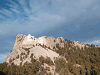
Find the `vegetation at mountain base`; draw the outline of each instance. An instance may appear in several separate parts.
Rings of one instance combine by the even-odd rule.
[[[46,75],[44,74],[50,75],[50,73],[46,73],[46,69],[45,71],[44,67],[42,67],[41,63],[33,58],[31,60],[32,63],[30,63],[26,62],[22,67],[22,65],[18,66],[13,63],[11,65],[7,66],[8,65],[5,61],[3,64],[0,64],[0,73],[2,73],[3,74],[4,72],[4,75]],[[2,74],[0,74],[0,75],[1,75]]]
[[[44,63],[48,64],[49,66],[54,65],[53,61],[49,58],[51,57],[47,57],[45,58],[42,56],[40,57],[39,58],[40,63],[44,65]]]
[[[71,75],[71,74],[73,75],[100,75],[100,47],[98,48],[94,47],[96,46],[92,44],[87,46],[90,46],[87,48],[86,46],[85,50],[77,48],[76,50],[76,47],[75,47],[69,46],[69,43],[66,43],[64,48],[62,48],[58,46],[57,45],[58,49],[59,50],[55,50],[56,52],[60,54],[60,55],[65,57],[68,62],[69,63],[64,63],[66,62],[62,59],[56,59],[55,62],[56,68],[56,72],[62,73],[59,75]],[[73,66],[76,64],[78,64],[77,66]],[[65,72],[63,71],[66,70]],[[70,47],[70,49],[68,48]],[[72,73],[70,74],[68,73]],[[78,66],[79,65],[81,66]]]
[[[62,43],[64,43],[64,47],[60,47],[58,43],[57,45],[56,43],[56,48],[55,47],[52,49],[56,49],[55,50],[52,50],[56,52],[61,56],[65,57],[65,59],[63,58],[56,58],[54,62],[48,57],[46,58],[42,57],[44,56],[39,57],[39,60],[37,60],[33,58],[34,54],[31,54],[30,59],[31,57],[31,63],[26,62],[23,66],[21,62],[19,66],[18,66],[13,63],[10,64],[12,65],[7,65],[9,64],[5,62],[1,64],[0,65],[0,73],[2,73],[2,75],[46,75],[44,74],[48,75],[52,75],[52,73],[51,72],[47,73],[47,71],[50,71],[50,68],[48,67],[45,68],[43,67],[44,63],[48,64],[50,66],[55,66],[55,69],[56,73],[59,73],[59,75],[100,75],[100,46],[99,48],[92,44],[91,45],[87,44],[85,44],[89,46],[87,47],[85,46],[83,50],[83,48],[81,49],[77,46],[73,46],[71,45],[75,43],[74,42],[66,39],[64,40],[66,41]],[[27,55],[23,53],[21,53],[19,57],[19,55],[15,58],[20,58],[21,61],[22,59],[22,55],[25,55],[25,58],[27,58]],[[26,54],[30,54],[29,49],[25,49],[28,53]],[[44,45],[40,45],[44,48],[49,48]],[[9,61],[11,62],[14,61],[10,59]],[[67,59],[68,63],[66,61]]]

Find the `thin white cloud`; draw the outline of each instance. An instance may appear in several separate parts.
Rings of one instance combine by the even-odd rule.
[[[10,0],[8,1],[14,5],[19,5],[17,3],[12,0]],[[9,3],[9,5],[10,5],[10,4]]]
[[[12,4],[7,4],[9,3],[5,4],[12,8],[17,9],[19,9],[20,6],[18,4],[11,0],[8,1]]]
[[[98,6],[96,5],[91,9],[95,11],[97,8],[98,10]]]
[[[86,44],[91,44],[100,45],[100,39],[96,39],[98,40],[89,41],[83,42]]]
[[[6,57],[11,53],[9,52],[5,53],[0,54],[0,63],[3,63],[4,62]]]
[[[24,11],[27,16],[27,18],[30,14],[30,10],[28,8],[27,2],[24,0],[17,0],[22,8],[23,8]]]
[[[18,14],[21,12],[13,8],[11,8],[9,9]]]
[[[13,17],[12,12],[6,9],[2,9],[1,11],[0,9],[0,13],[1,13],[9,17]]]
[[[6,19],[4,16],[0,14],[0,19]]]
[[[8,1],[12,4],[6,4],[11,8],[7,9],[3,8],[0,10],[0,14],[1,13],[11,18],[6,18],[5,16],[1,16],[3,17],[1,18],[5,20],[1,22],[3,23],[0,23],[0,28],[3,32],[4,31],[8,33],[11,33],[14,28],[15,33],[16,32],[22,32],[26,31],[27,28],[30,33],[32,31],[36,33],[39,32],[38,30],[42,31],[47,29],[47,28],[51,29],[50,28],[59,26],[60,24],[62,25],[61,23],[67,22],[73,20],[78,17],[82,15],[87,13],[87,9],[86,8],[93,3],[94,0],[80,0],[82,1],[78,0],[74,1],[74,0],[71,1],[67,0],[44,0],[40,2],[37,0],[29,0],[29,2],[27,2],[24,0],[18,0],[16,1],[20,4],[18,4],[15,2],[11,0]],[[51,1],[51,5],[49,5],[49,1]],[[81,27],[79,26],[79,25],[75,27],[77,28]],[[100,14],[95,13],[98,15]],[[85,19],[87,18],[82,18]]]
[[[2,31],[0,29],[0,34],[2,34]]]

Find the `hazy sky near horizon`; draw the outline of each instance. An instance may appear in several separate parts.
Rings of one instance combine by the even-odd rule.
[[[0,0],[0,63],[4,62],[6,56],[9,55],[11,50],[13,50],[14,42],[15,44],[16,37],[18,34],[22,34],[26,35],[31,34],[31,35],[36,37],[37,38],[45,35],[46,37],[53,36],[54,38],[61,37],[66,38],[74,41],[79,41],[83,43],[93,44],[98,45],[100,45],[100,0]]]

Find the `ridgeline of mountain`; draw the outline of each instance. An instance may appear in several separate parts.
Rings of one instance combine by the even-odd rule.
[[[28,36],[22,34],[18,34],[16,37],[16,39],[12,52],[5,58],[5,62],[2,64],[0,66],[3,65],[3,69],[1,66],[0,70],[8,75],[99,75],[100,73],[100,64],[99,66],[100,60],[100,50],[99,46],[91,44],[92,45],[86,44],[84,44],[78,41],[72,41],[65,39],[64,41],[63,37],[59,37],[56,39],[53,37],[48,37],[44,36],[37,38],[34,37],[29,34]],[[12,71],[13,70],[15,71]]]

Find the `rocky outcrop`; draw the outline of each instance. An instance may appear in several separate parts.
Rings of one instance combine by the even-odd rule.
[[[22,34],[18,34],[16,37],[16,40],[14,45],[13,50],[5,59],[5,61],[9,63],[10,60],[13,60],[14,63],[18,65],[19,65],[20,61],[21,63],[20,59],[16,59],[18,56],[18,54],[20,58],[22,53],[23,53],[27,54],[27,50],[29,50],[30,54],[32,51],[33,49],[33,51],[36,55],[35,51],[36,52],[38,53],[41,51],[41,53],[39,54],[40,56],[42,52],[41,49],[42,51],[43,50],[45,49],[42,49],[38,46],[37,48],[36,44],[39,44],[44,45],[42,44],[46,45],[46,46],[51,48],[52,50],[55,45],[56,48],[56,44],[59,43],[59,46],[64,47],[64,44],[61,42],[65,40],[61,37],[60,37],[56,39],[55,38],[50,36],[50,37],[47,38],[46,36],[39,37],[38,39],[33,36],[30,35],[30,34],[27,36],[26,36]],[[52,54],[59,56],[59,55],[56,54],[58,53],[54,53],[52,52],[50,51],[48,55],[48,52],[45,53],[44,51],[45,54],[43,55],[46,56],[46,55],[50,57],[52,57],[51,60],[52,59],[53,60],[53,57],[51,56],[54,56]],[[40,51],[38,52],[37,52],[39,49],[40,49]],[[27,61],[29,61],[28,58]],[[17,60],[17,64],[16,62]],[[50,53],[51,52],[51,55]]]
[[[36,43],[40,43],[42,46],[43,44],[46,45],[48,48],[49,46],[52,50],[55,45],[56,48],[56,44],[59,44],[60,47],[64,47],[64,42],[63,44],[64,40],[63,37],[60,37],[56,39],[55,38],[51,36],[47,38],[46,36],[41,36],[43,37],[39,37],[37,40],[39,41]]]
[[[14,60],[18,55],[19,54],[21,53],[21,49],[20,49],[23,41],[26,36],[22,34],[18,34],[16,37],[16,40],[14,45],[13,50],[5,59],[5,61],[9,63],[9,60]]]
[[[63,37],[58,37],[57,39],[57,43],[63,43],[64,41]]]
[[[84,44],[78,41],[74,41],[73,40],[74,46],[78,46],[81,50],[83,48],[84,50],[85,45],[87,47],[89,47]]]
[[[31,63],[31,58],[33,58],[39,61],[39,57],[43,56],[44,58],[49,57],[54,64],[55,57],[56,58],[64,58],[64,59],[66,62],[67,64],[68,62],[65,58],[64,56],[60,56],[59,54],[54,51],[55,50],[57,50],[59,48],[60,51],[62,49],[58,47],[64,47],[62,48],[67,50],[68,48],[74,51],[73,47],[74,48],[75,46],[79,46],[75,48],[75,50],[79,47],[81,50],[83,47],[83,50],[85,46],[87,47],[89,47],[84,44],[77,41],[69,41],[71,40],[64,41],[63,37],[59,37],[56,39],[53,37],[52,36],[48,37],[44,36],[38,38],[34,38],[36,37],[30,35],[30,34],[27,36],[22,34],[18,34],[16,37],[16,40],[14,45],[13,50],[5,59],[5,62],[10,63],[8,64],[13,63],[16,65],[20,65],[20,64],[24,65],[25,62]],[[45,66],[50,67],[50,72],[54,75],[55,72],[55,65],[51,66],[49,66],[46,64],[45,63],[44,68]],[[77,65],[72,65],[76,67],[81,67],[81,65],[75,64]],[[55,48],[55,49],[52,48],[56,47]],[[57,48],[56,46],[57,44]],[[54,70],[52,70],[53,68]]]
[[[50,37],[47,38],[47,47],[50,47],[52,50],[55,45],[56,47],[56,39],[55,38],[50,36]]]
[[[16,37],[16,39],[13,50],[15,50],[19,49],[19,48],[22,44],[23,41],[26,36],[22,34],[18,34]]]
[[[41,50],[43,50],[45,54],[43,55],[46,56],[46,55],[52,57],[51,59],[53,60],[53,58],[54,56],[52,55],[53,54],[53,52],[51,52],[52,54],[49,53],[48,55],[48,52],[50,52],[50,51],[49,51],[45,53],[45,49],[43,49],[39,46],[40,43],[41,45],[46,45],[47,47],[50,47],[50,49],[53,49],[54,46],[55,48],[58,49],[56,48],[56,44],[59,44],[59,47],[64,47],[64,44],[67,44],[67,41],[66,42],[64,41],[63,37],[58,37],[56,40],[54,37],[51,36],[50,37],[42,36],[43,37],[35,38],[34,36],[32,36],[30,34],[28,36],[26,36],[22,34],[19,34],[16,36],[16,40],[13,48],[13,51],[5,58],[5,61],[9,63],[9,61],[11,59],[11,60],[14,60],[14,61],[16,64],[19,64],[21,62],[20,59],[16,59],[16,57],[18,57],[19,54],[19,57],[21,57],[21,55],[22,53],[27,54],[28,53],[30,55],[29,52],[32,53],[32,52],[35,53],[37,55],[37,53],[40,53],[39,55],[41,55],[42,51]],[[80,49],[83,48],[84,49],[85,44],[81,43],[77,41],[74,41],[71,43],[71,46],[75,47],[74,46],[78,46]],[[28,59],[29,59],[30,56],[29,56],[28,59],[26,59],[25,61],[29,61]],[[54,53],[54,55],[60,56],[59,55],[57,55],[57,53]],[[46,50],[48,50],[47,48]],[[23,58],[25,57],[23,56]],[[16,60],[14,60],[15,58]],[[18,63],[16,61],[18,61]],[[41,50],[38,49],[41,49]],[[39,56],[37,57],[38,58]],[[31,51],[31,52],[30,52]],[[36,52],[36,53],[35,52]],[[53,56],[53,57],[52,56]]]

